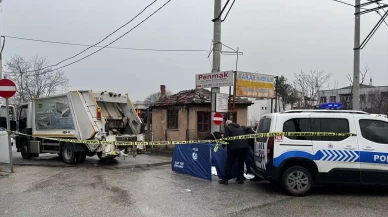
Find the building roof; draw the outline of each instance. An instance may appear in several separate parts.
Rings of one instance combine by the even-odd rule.
[[[198,89],[184,90],[172,95],[168,97],[163,98],[156,103],[153,107],[175,106],[201,104],[210,104],[211,100],[211,91],[204,89],[200,88]],[[252,102],[245,98],[241,98],[237,97],[235,99],[235,103],[240,105],[242,104],[249,105],[253,104]]]
[[[361,84],[360,84],[360,88],[374,88],[378,86],[369,85]],[[351,85],[349,86],[344,87],[342,88],[338,88],[341,89],[350,89],[354,86]]]

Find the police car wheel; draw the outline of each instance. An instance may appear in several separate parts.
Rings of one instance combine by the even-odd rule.
[[[312,178],[311,172],[307,169],[301,166],[293,166],[289,168],[283,173],[282,180],[282,187],[286,192],[287,193],[294,196],[302,196],[308,193],[312,186],[313,179]]]

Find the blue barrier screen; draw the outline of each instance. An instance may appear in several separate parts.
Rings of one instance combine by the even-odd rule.
[[[172,170],[179,173],[188,174],[197,177],[205,179],[210,181],[212,180],[211,167],[211,149],[213,146],[209,144],[184,144],[180,145],[175,145],[172,161]]]

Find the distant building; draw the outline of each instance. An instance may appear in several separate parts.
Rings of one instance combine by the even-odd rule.
[[[165,86],[162,84],[161,93],[161,100],[151,107],[152,111],[152,129],[154,140],[189,140],[202,139],[210,134],[212,117],[211,116],[211,92],[206,89],[199,89],[185,90],[165,98]],[[235,105],[234,121],[241,125],[247,125],[248,107],[253,103],[247,99],[236,98]],[[224,113],[224,120],[226,119],[227,113]]]
[[[138,110],[145,110],[149,108],[150,104],[148,104],[144,101],[135,101],[134,104],[135,109]]]
[[[377,86],[360,84],[360,106],[361,110],[367,111],[373,108],[375,100],[381,100],[378,98],[384,98],[388,99],[388,86]],[[342,88],[330,90],[322,90],[318,92],[319,98],[319,103],[339,102],[343,103],[344,109],[352,109],[352,86],[348,86]]]

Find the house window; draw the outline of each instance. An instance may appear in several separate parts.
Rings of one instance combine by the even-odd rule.
[[[320,103],[326,103],[327,101],[326,102],[327,98],[325,97],[320,97]]]
[[[210,132],[210,112],[197,112],[197,132],[200,133],[206,133]]]
[[[237,112],[231,112],[227,113],[223,113],[224,124],[226,121],[227,120],[232,120],[232,122],[237,123]],[[228,117],[228,115],[229,113],[231,117]]]
[[[360,100],[361,102],[365,102],[365,94],[361,94],[360,96]]]
[[[180,111],[176,110],[167,110],[167,129],[178,129],[178,112]]]
[[[377,95],[373,94],[369,94],[368,96],[368,100],[371,104],[375,99],[376,97],[375,96]]]
[[[330,96],[330,102],[336,102],[336,96]]]

